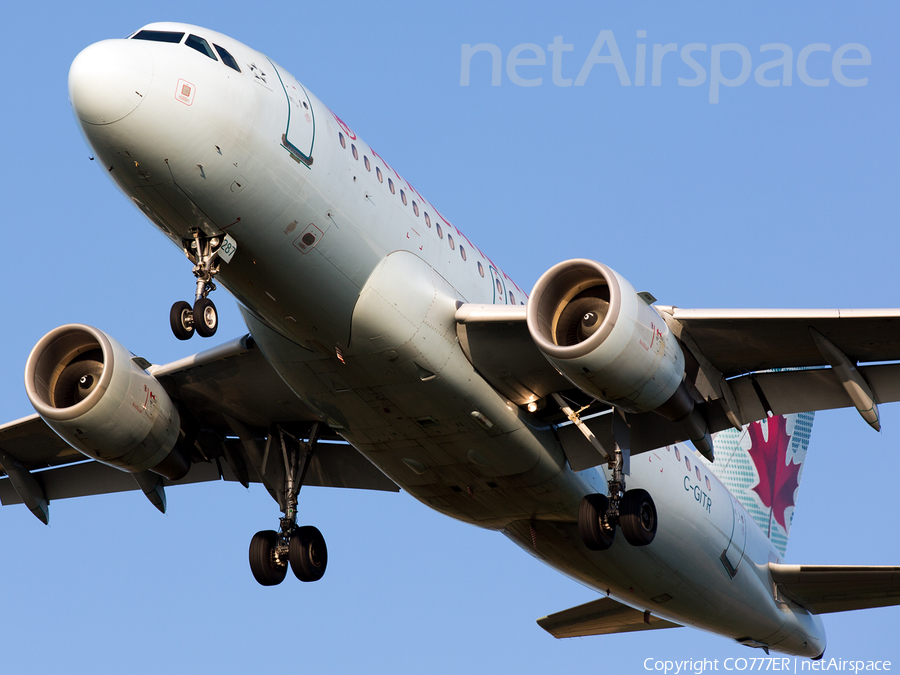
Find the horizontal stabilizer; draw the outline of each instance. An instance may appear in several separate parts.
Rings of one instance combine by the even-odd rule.
[[[563,638],[620,633],[656,629],[681,627],[678,624],[654,617],[647,612],[642,612],[608,598],[600,599],[546,616],[537,620],[538,625],[556,638]]]
[[[819,614],[896,605],[900,605],[900,567],[890,566],[825,566],[791,565],[769,563],[770,572],[780,594],[815,614]]]

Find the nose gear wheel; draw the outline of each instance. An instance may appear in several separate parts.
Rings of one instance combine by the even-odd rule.
[[[220,254],[225,238],[221,236],[208,237],[197,230],[191,230],[182,241],[182,247],[185,254],[194,264],[193,273],[196,279],[195,300],[193,306],[183,301],[175,302],[170,311],[170,325],[174,335],[181,340],[190,339],[195,333],[203,337],[211,337],[216,333],[218,326],[217,310],[214,303],[207,296],[217,288],[213,280],[220,270]]]
[[[174,303],[170,311],[170,325],[174,335],[180,340],[187,340],[191,338],[195,332],[193,314],[192,308],[190,304],[184,301],[179,301]]]

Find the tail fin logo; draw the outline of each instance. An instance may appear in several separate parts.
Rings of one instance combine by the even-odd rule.
[[[794,496],[799,484],[799,476],[801,465],[788,460],[788,449],[791,443],[791,436],[787,434],[785,417],[777,415],[767,419],[768,432],[764,438],[761,422],[753,423],[747,428],[752,444],[748,451],[759,476],[759,483],[751,489],[756,492],[764,506],[770,510],[769,529],[766,535],[771,535],[771,520],[772,516],[787,532],[788,528],[785,516],[787,509],[795,506]]]

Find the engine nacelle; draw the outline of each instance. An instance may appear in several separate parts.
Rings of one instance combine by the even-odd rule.
[[[533,340],[552,364],[576,386],[596,399],[633,413],[656,411],[670,419],[677,420],[686,417],[693,409],[693,401],[682,383],[684,372],[684,356],[679,344],[655,309],[637,294],[629,282],[605,265],[587,259],[576,259],[559,263],[546,272],[536,283],[527,305],[527,324]]]
[[[185,457],[178,443],[180,420],[176,407],[158,381],[134,362],[132,354],[119,343],[98,329],[86,325],[70,324],[52,330],[36,344],[26,363],[25,382],[27,394],[35,409],[46,423],[71,446],[87,456],[103,463],[131,473],[149,470],[172,479],[182,478],[190,467],[189,459]]]

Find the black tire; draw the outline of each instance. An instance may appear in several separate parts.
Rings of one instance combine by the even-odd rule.
[[[289,552],[289,558],[292,570],[299,580],[305,582],[310,582],[320,580],[325,572],[327,564],[327,549],[324,538],[318,529],[312,526],[296,528],[291,538]]]
[[[194,303],[193,309],[194,325],[197,333],[202,337],[211,337],[216,333],[218,326],[218,319],[216,307],[212,301],[208,298],[201,298]]]
[[[188,340],[194,335],[193,312],[191,305],[184,301],[180,301],[173,304],[170,311],[170,324],[173,334],[180,340]]]
[[[608,499],[605,495],[597,494],[590,494],[583,498],[579,507],[578,522],[579,533],[583,543],[589,550],[596,551],[606,550],[612,545],[616,529],[607,527],[602,521],[605,517],[608,507]]]
[[[249,561],[252,574],[259,584],[266,586],[272,586],[280,584],[285,578],[287,571],[287,565],[277,565],[274,558],[274,549],[277,539],[277,533],[271,530],[256,533],[251,540],[249,551]]]
[[[632,546],[644,546],[650,544],[655,537],[658,523],[657,512],[653,500],[648,492],[642,489],[634,489],[626,492],[621,502],[619,524],[626,539]]]

